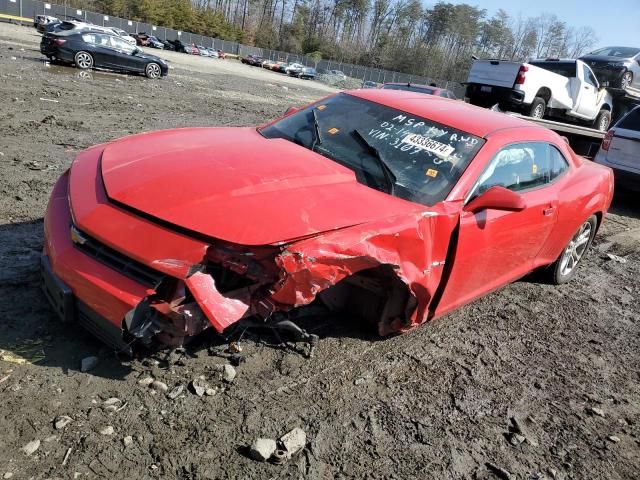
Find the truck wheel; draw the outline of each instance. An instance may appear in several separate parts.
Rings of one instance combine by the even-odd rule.
[[[598,114],[596,118],[593,123],[593,127],[598,130],[606,132],[608,129],[611,122],[611,113],[607,110],[601,110]]]
[[[528,111],[527,115],[533,118],[543,119],[546,109],[546,103],[544,99],[540,97],[535,97]]]

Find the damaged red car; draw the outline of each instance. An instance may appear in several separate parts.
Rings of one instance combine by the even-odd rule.
[[[281,118],[260,128],[192,128],[143,133],[83,150],[55,186],[46,212],[44,253],[41,260],[44,290],[57,313],[65,320],[78,322],[111,346],[122,350],[135,340],[176,345],[210,327],[221,333],[239,322],[275,323],[313,305],[361,318],[375,326],[381,335],[408,331],[540,268],[557,284],[572,279],[612,200],[613,178],[611,170],[578,157],[556,133],[526,121],[459,102],[409,92],[369,89],[338,93],[299,110],[291,109]]]

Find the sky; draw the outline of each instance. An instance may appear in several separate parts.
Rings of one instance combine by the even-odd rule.
[[[550,13],[555,14],[569,26],[573,27],[590,26],[595,30],[598,38],[594,48],[605,46],[629,46],[640,47],[640,0],[537,0],[533,1],[511,0],[448,0],[452,3],[465,3],[486,9],[491,17],[500,7],[512,17],[516,17],[520,14],[524,17],[534,17],[544,13]]]

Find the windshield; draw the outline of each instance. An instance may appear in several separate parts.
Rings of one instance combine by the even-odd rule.
[[[354,171],[359,182],[370,187],[407,200],[430,206],[445,199],[466,168],[484,143],[482,139],[450,127],[395,109],[346,94],[339,94],[310,107],[290,115],[260,130],[263,137],[285,139],[312,150]]]
[[[640,49],[636,48],[624,47],[607,47],[591,52],[591,55],[607,56],[612,57],[625,58],[629,58],[634,56],[640,53]]]
[[[386,84],[381,88],[385,89],[396,90],[401,90],[415,92],[432,95],[434,94],[434,89],[426,87],[422,87],[409,84]]]

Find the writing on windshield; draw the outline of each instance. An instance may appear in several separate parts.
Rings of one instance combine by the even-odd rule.
[[[262,135],[268,138],[281,138],[297,143],[353,170],[359,182],[370,187],[401,198],[430,206],[444,199],[484,143],[482,139],[454,128],[383,105],[346,94],[339,94],[282,119],[261,130]]]

